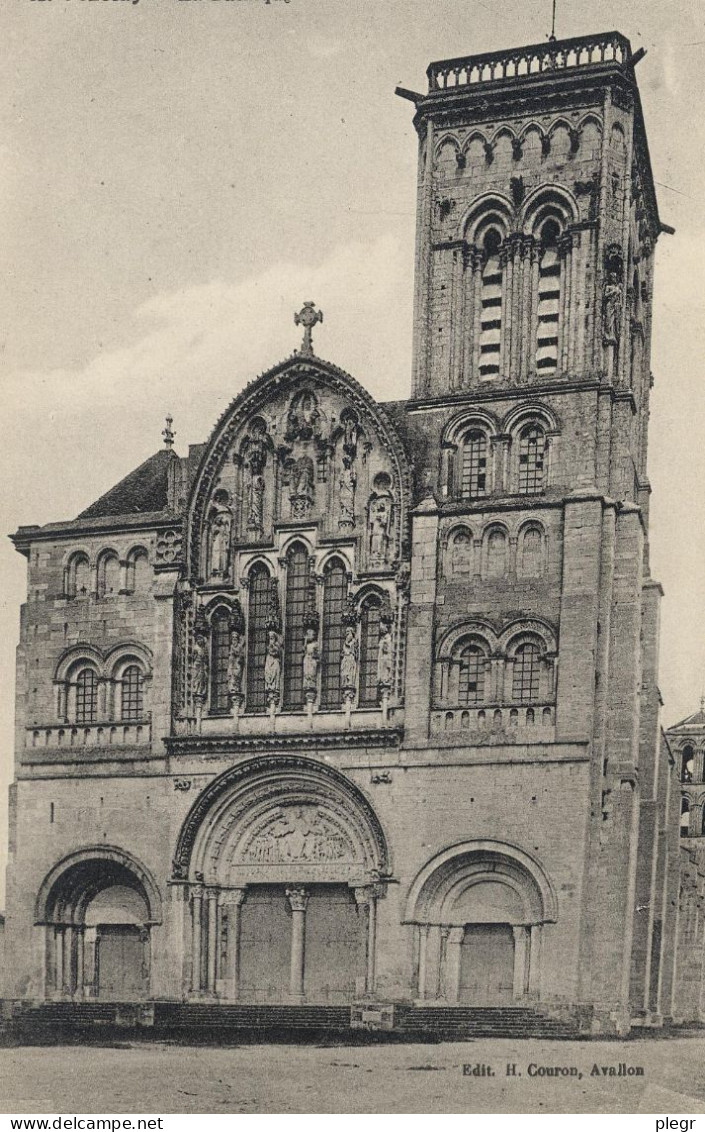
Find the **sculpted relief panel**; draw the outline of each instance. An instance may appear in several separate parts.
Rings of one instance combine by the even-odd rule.
[[[275,523],[316,522],[327,537],[361,535],[361,554],[370,568],[390,568],[399,554],[399,484],[388,454],[361,409],[346,402],[344,393],[330,390],[313,380],[287,395],[280,393],[241,427],[221,465],[204,512],[205,528],[201,539],[202,577],[205,582],[232,582],[233,546],[271,542]]]
[[[320,808],[313,805],[278,807],[242,846],[236,856],[242,861],[263,864],[352,862],[357,855],[344,829]]]

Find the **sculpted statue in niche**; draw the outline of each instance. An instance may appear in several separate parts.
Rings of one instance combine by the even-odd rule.
[[[360,427],[355,413],[348,409],[344,409],[341,414],[340,423],[342,434],[342,445],[344,454],[352,459],[356,456],[358,440],[360,435]],[[336,438],[341,433],[337,432]]]
[[[377,675],[378,684],[382,690],[390,688],[392,683],[393,669],[393,642],[390,622],[382,620],[380,624],[380,632],[378,648]]]
[[[195,715],[198,727],[200,731],[203,710],[208,696],[209,676],[210,669],[207,640],[203,633],[196,633],[193,644],[191,688]]]
[[[317,691],[317,684],[320,655],[316,631],[313,627],[306,628],[303,650],[303,687],[308,699],[311,694],[314,698]]]
[[[210,545],[209,564],[209,577],[226,580],[229,575],[232,523],[233,519],[230,505],[228,492],[220,488],[214,495],[213,502],[209,515],[209,541]]]
[[[242,694],[245,663],[245,643],[244,636],[238,628],[232,629],[227,671],[227,680],[229,693],[233,700],[241,698]]]
[[[382,565],[388,561],[392,512],[391,478],[385,473],[380,473],[375,477],[373,485],[374,489],[368,505],[368,548],[370,560],[375,564]]]
[[[246,499],[247,503],[247,532],[258,539],[264,533],[264,509],[265,483],[264,473],[267,461],[267,444],[266,425],[259,418],[251,423],[244,460],[247,471]]]
[[[621,335],[621,321],[623,290],[623,264],[621,252],[618,247],[611,247],[605,257],[605,265],[606,279],[603,292],[603,340],[606,345],[618,346]]]
[[[310,513],[313,506],[315,487],[314,465],[310,455],[304,454],[294,461],[291,467],[291,502],[292,518],[306,518]]]
[[[269,629],[267,637],[267,650],[264,667],[264,678],[266,698],[270,706],[278,703],[280,694],[281,676],[281,660],[282,650],[280,633],[273,629]]]
[[[322,423],[317,401],[315,394],[309,390],[304,390],[293,398],[287,417],[285,439],[289,444],[297,440],[307,442],[320,435]]]
[[[345,630],[343,643],[341,650],[340,671],[341,688],[343,692],[344,698],[350,698],[349,693],[354,697],[357,687],[359,652],[356,630],[353,626],[348,625]]]
[[[620,336],[622,288],[617,275],[612,272],[608,276],[604,287],[603,306],[603,339],[606,344],[618,344]]]
[[[351,456],[344,455],[339,477],[339,526],[346,528],[354,527],[355,522],[355,494],[357,479]]]

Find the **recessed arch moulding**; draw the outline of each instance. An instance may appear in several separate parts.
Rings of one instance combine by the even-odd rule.
[[[354,887],[381,882],[389,876],[389,860],[385,836],[373,810],[360,790],[332,767],[295,756],[253,758],[225,772],[211,783],[193,805],[181,831],[173,865],[174,879],[223,888],[240,887],[260,883],[308,884],[315,883],[344,883]]]

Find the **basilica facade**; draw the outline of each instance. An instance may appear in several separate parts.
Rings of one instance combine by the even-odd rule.
[[[659,584],[649,576],[647,451],[653,259],[660,224],[630,44],[612,33],[431,64],[428,92],[397,91],[413,104],[419,147],[413,377],[409,401],[376,404],[363,383],[315,354],[317,307],[308,301],[297,314],[301,346],[237,394],[207,440],[178,456],[168,421],[164,447],[73,521],[18,529],[13,542],[28,561],[28,597],[22,610],[7,916],[8,997],[29,1000],[317,1004],[527,1005],[605,1032],[673,1017],[678,893],[679,770],[660,735],[657,672]]]

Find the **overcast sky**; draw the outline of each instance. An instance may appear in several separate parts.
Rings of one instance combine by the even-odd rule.
[[[164,415],[173,412],[179,452],[206,438],[222,410],[247,380],[287,355],[299,342],[292,315],[310,297],[325,311],[325,323],[316,330],[317,352],[349,371],[380,399],[403,398],[409,393],[416,156],[411,104],[393,96],[396,83],[422,91],[430,60],[541,41],[550,29],[550,0],[140,0],[11,0],[2,12],[5,65],[0,76],[0,242],[5,254],[0,280],[0,356],[4,419],[0,530],[72,517],[160,446]],[[652,484],[652,572],[663,584],[661,681],[666,726],[697,708],[705,683],[705,540],[701,499],[705,484],[703,365],[705,216],[704,143],[705,7],[700,0],[596,2],[558,0],[558,37],[616,28],[649,52],[638,68],[662,219],[678,231],[660,240],[657,265],[650,464]],[[11,778],[14,650],[25,583],[24,561],[5,540],[0,546],[0,754],[6,782]]]

